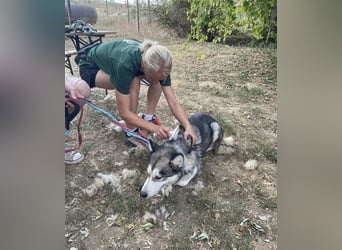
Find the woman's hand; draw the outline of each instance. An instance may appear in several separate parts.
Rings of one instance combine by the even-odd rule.
[[[168,128],[164,126],[155,126],[155,127],[153,135],[155,137],[159,140],[165,140],[169,138],[171,129]]]
[[[190,135],[192,138],[192,145],[196,144],[197,138],[191,126],[187,127],[189,128],[185,128],[184,134],[184,138],[186,141],[189,137]]]

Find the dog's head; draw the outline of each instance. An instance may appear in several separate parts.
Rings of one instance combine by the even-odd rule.
[[[176,140],[172,140],[167,142],[160,145],[155,144],[152,142],[151,144],[152,148],[152,152],[150,156],[149,164],[147,170],[148,176],[140,192],[140,196],[144,198],[149,198],[160,192],[160,191],[164,185],[170,185],[176,183],[183,175],[184,166],[185,158],[185,152],[183,147],[180,147]]]
[[[172,133],[169,139],[161,144],[160,145],[151,140],[150,141],[150,159],[147,170],[148,176],[140,192],[140,196],[144,198],[149,198],[160,192],[160,191],[164,185],[171,185],[177,183],[184,174],[184,164],[186,160],[187,155],[192,151],[192,137],[185,141],[183,137],[184,128],[178,126]]]

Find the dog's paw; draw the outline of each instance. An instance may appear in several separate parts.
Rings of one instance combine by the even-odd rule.
[[[215,153],[217,154],[224,155],[231,155],[235,153],[236,152],[236,148],[237,147],[233,146],[222,144],[222,146],[221,144]]]
[[[165,185],[161,190],[162,196],[164,197],[168,197],[172,191],[172,185]]]

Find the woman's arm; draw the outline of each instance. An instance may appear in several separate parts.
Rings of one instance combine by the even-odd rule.
[[[194,133],[191,125],[182,107],[178,101],[176,96],[171,86],[164,86],[162,87],[164,95],[167,101],[169,106],[172,113],[180,123],[185,129],[184,135],[184,139],[187,139],[190,135],[193,139],[193,144],[195,144],[197,139],[195,133]]]
[[[137,127],[147,131],[150,133],[155,134],[155,136],[159,139],[168,139],[169,137],[170,129],[164,126],[158,126],[152,123],[146,121],[134,113],[130,111],[129,107],[130,105],[130,95],[126,95],[121,93],[118,91],[116,91],[116,98],[119,114],[122,119],[127,123],[131,124]]]

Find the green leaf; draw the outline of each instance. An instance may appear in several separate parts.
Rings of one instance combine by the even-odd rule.
[[[147,223],[142,226],[144,230],[148,230],[154,227],[155,226],[151,223]]]

